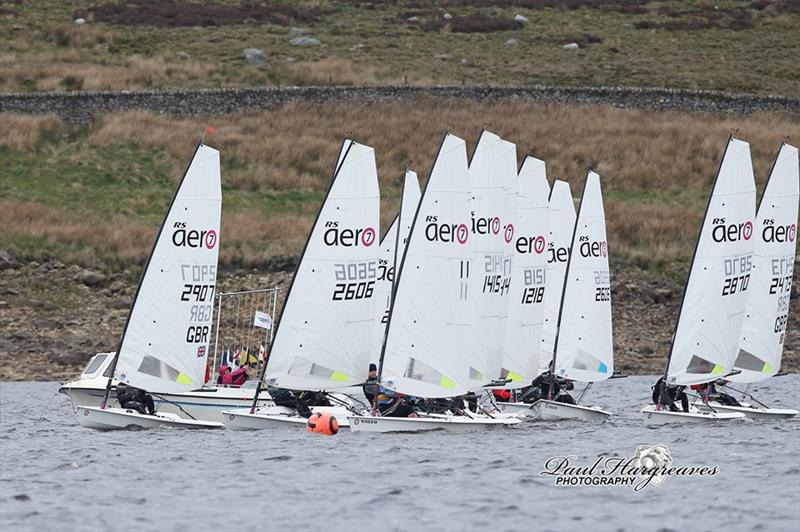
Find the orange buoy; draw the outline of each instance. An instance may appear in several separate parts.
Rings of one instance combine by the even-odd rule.
[[[308,418],[307,423],[307,432],[317,432],[318,430],[320,414],[314,413]]]
[[[339,429],[339,424],[335,417],[329,413],[325,412],[320,414],[316,422],[316,431],[325,435],[333,435],[337,433]]]

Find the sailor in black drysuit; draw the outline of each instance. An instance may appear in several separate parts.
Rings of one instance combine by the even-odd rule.
[[[275,405],[282,406],[296,410],[299,415],[308,419],[311,416],[312,412],[307,403],[300,399],[290,390],[278,388],[272,386],[268,386],[268,391]]]
[[[118,383],[116,390],[117,400],[122,408],[127,409],[134,410],[144,415],[151,415],[155,414],[155,407],[153,399],[146,391],[123,383]]]
[[[545,372],[533,380],[530,387],[526,387],[519,392],[518,396],[522,402],[529,403],[533,403],[541,399],[546,399],[550,393],[552,384],[552,400],[558,402],[569,404],[575,404],[574,398],[567,392],[573,390],[574,386],[573,382],[556,376],[550,372]]]
[[[689,403],[688,398],[684,390],[685,387],[681,385],[668,385],[662,375],[658,380],[653,387],[652,402],[657,405],[660,404],[666,407],[673,412],[678,412],[680,411],[675,402],[680,401],[683,412],[689,412]]]

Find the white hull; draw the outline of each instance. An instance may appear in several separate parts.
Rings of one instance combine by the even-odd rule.
[[[195,429],[205,429],[222,428],[222,423],[186,419],[170,414],[143,415],[133,410],[109,407],[104,410],[98,407],[86,406],[78,406],[75,411],[78,422],[81,426],[98,430],[121,430],[133,428],[147,429],[170,428]]]
[[[652,425],[659,425],[679,423],[705,423],[723,421],[741,420],[745,418],[744,414],[737,412],[713,412],[709,410],[703,411],[693,409],[689,412],[673,412],[667,409],[657,410],[655,405],[648,405],[642,409],[642,412],[645,424]]]
[[[510,414],[514,415],[523,414],[530,417],[533,413],[531,408],[533,404],[532,403],[516,402],[501,402],[497,401],[496,405],[499,411],[505,414]]]
[[[723,405],[713,401],[709,403],[713,409],[719,412],[731,412],[744,414],[747,418],[764,420],[775,419],[786,419],[794,417],[798,414],[798,410],[790,409],[771,408],[757,407],[744,403],[740,407]],[[704,405],[697,407],[706,407]]]
[[[234,410],[227,410],[223,412],[225,429],[242,431],[292,427],[304,428],[307,424],[307,419],[288,408],[277,406],[271,406],[257,410],[253,415],[248,409]],[[347,427],[349,423],[347,417],[352,413],[343,407],[312,407],[313,413],[331,413],[336,419],[340,428]]]
[[[158,411],[162,413],[169,413],[184,417],[188,417],[186,413],[199,420],[223,423],[222,411],[231,409],[244,408],[250,408],[253,400],[255,389],[251,388],[222,388],[208,388],[191,392],[175,393],[158,393],[158,397],[153,395],[154,402]],[[99,407],[104,395],[104,382],[102,387],[87,386],[74,382],[62,385],[59,392],[69,397],[74,405],[92,406]],[[267,392],[263,391],[259,400],[259,408],[273,404]],[[108,404],[116,404],[116,390],[112,388]]]
[[[470,418],[463,416],[448,416],[405,418],[362,416],[352,416],[348,417],[351,432],[375,432],[379,433],[400,432],[419,432],[435,430],[445,430],[455,432],[468,432],[493,429],[501,427],[514,426],[522,421],[517,418],[505,418],[501,419],[484,417],[476,418]]]
[[[606,421],[612,414],[597,407],[576,405],[541,399],[532,405],[531,410],[535,419],[546,421],[571,420],[590,421]]]

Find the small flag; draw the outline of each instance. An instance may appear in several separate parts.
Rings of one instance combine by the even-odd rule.
[[[259,359],[263,361],[267,360],[267,352],[264,346],[265,345],[260,345],[259,354]]]
[[[197,356],[198,358],[203,357],[205,357],[206,353],[206,346],[201,346],[197,348]]]
[[[253,326],[258,328],[271,329],[272,325],[272,320],[271,316],[267,313],[259,311],[256,311],[255,314]]]

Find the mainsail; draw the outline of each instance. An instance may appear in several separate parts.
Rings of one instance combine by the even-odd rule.
[[[421,194],[417,174],[410,170],[406,170],[402,191],[400,211],[390,226],[380,243],[380,253],[377,277],[374,294],[376,307],[375,330],[373,341],[372,356],[377,360],[383,345],[390,308],[395,276],[398,269],[396,262],[402,257]]]
[[[564,280],[576,218],[575,208],[569,184],[556,179],[550,192],[548,216],[547,264],[544,300],[544,319],[539,360],[539,372],[547,371],[549,364],[553,357],[555,343],[558,315],[562,299]]]
[[[570,256],[566,272],[563,297],[557,329],[554,370],[559,377],[582,382],[595,382],[609,378],[613,372],[613,349],[610,280],[606,226],[600,179],[596,173],[589,172],[582,197],[570,251]]]
[[[513,237],[515,213],[511,212],[516,202],[515,182],[517,177],[516,146],[485,130],[481,134],[469,165],[472,259],[470,276],[471,320],[474,339],[470,344],[469,368],[470,389],[477,389],[499,378],[501,374],[503,346],[511,279],[511,250]],[[513,201],[507,196],[507,192],[513,193]]]
[[[505,387],[509,389],[527,386],[539,373],[539,346],[541,342],[547,260],[546,245],[549,186],[547,181],[544,161],[527,156],[519,172],[518,183],[517,216],[514,225],[511,288],[501,377],[511,381]]]
[[[172,392],[187,391],[204,385],[208,347],[210,342],[220,234],[221,192],[219,151],[200,143],[179,185],[157,237],[144,271],[127,320],[118,351],[115,369],[120,382],[155,392]]]
[[[747,143],[731,138],[726,148],[708,205],[695,251],[676,328],[666,374],[668,383],[686,385],[707,382],[726,375],[733,369],[738,347],[751,275],[754,245],[755,187],[749,147]]]
[[[448,133],[444,137],[421,198],[395,282],[396,286],[380,365],[380,380],[385,387],[407,394],[424,397],[451,397],[466,394],[468,386],[468,364],[464,359],[470,336],[469,266],[471,255],[469,223],[469,184],[465,141]]]
[[[779,371],[784,343],[795,260],[798,217],[798,199],[800,195],[800,171],[798,163],[798,148],[784,143],[775,160],[758,208],[755,229],[755,247],[751,277],[747,292],[747,303],[738,354],[734,368],[742,372],[727,378],[735,382],[757,382],[773,376]]]
[[[265,372],[265,381],[271,385],[284,388],[308,390],[328,390],[360,384],[365,380],[370,362],[375,314],[374,295],[378,266],[379,188],[373,148],[346,140],[325,199],[316,219],[287,295]]]

